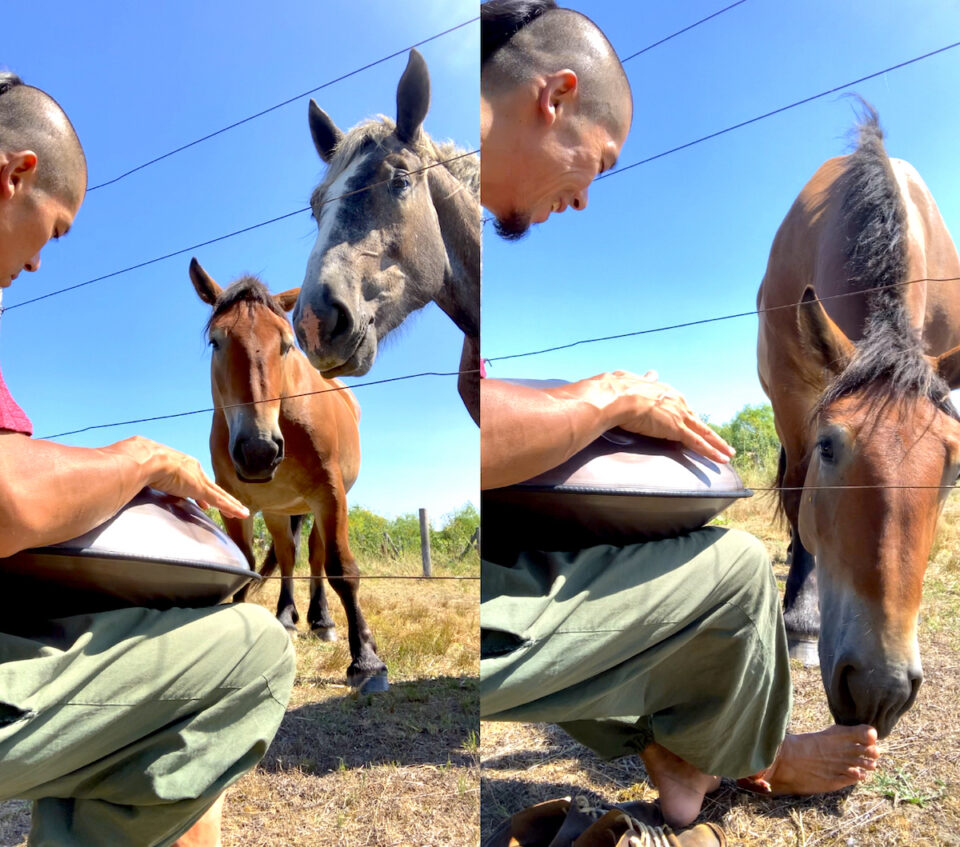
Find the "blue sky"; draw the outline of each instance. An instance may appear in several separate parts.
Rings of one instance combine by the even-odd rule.
[[[825,159],[849,152],[849,132],[855,121],[851,100],[834,95],[647,164],[615,174],[591,187],[587,210],[554,216],[519,243],[502,243],[488,226],[484,234],[483,355],[491,358],[573,341],[753,309],[774,233],[801,188]],[[748,0],[740,6],[624,64],[634,92],[634,123],[617,168],[808,96],[960,40],[960,5],[937,0],[921,3],[810,0],[790,4]],[[766,402],[756,377],[756,317],[749,317],[498,363],[488,369],[490,376],[574,379],[617,368],[640,372],[652,368],[686,395],[692,407],[716,423],[726,421],[747,403]],[[960,84],[959,48],[854,87],[878,109],[890,154],[910,161],[928,184],[953,235],[960,235],[960,169],[957,164],[960,112],[954,107]],[[723,0],[637,3],[584,0],[571,6],[591,16],[607,34],[620,56],[626,56],[729,4]]]
[[[484,356],[494,357],[571,341],[752,309],[774,232],[799,190],[823,160],[847,151],[854,117],[849,99],[831,96],[602,181],[591,188],[589,209],[552,218],[519,244],[504,244],[489,231],[484,236]],[[136,4],[100,1],[58,5],[27,38],[8,40],[0,61],[55,95],[71,115],[86,149],[94,185],[190,140],[477,15],[473,0],[286,2],[269,8],[247,2]],[[960,38],[960,6],[946,0],[911,4],[909,16],[892,0],[787,4],[748,0],[743,5],[626,63],[635,98],[635,124],[620,158],[620,167],[753,116],[939,47]],[[42,435],[117,420],[209,407],[208,354],[201,330],[208,313],[188,284],[187,255],[6,313],[0,326],[0,358],[5,378]],[[45,249],[40,273],[23,275],[4,295],[5,306],[304,207],[322,168],[308,137],[305,98],[89,195],[69,237]],[[426,505],[436,519],[477,495],[478,433],[457,398],[453,377],[361,388],[363,465],[350,501],[392,516]],[[756,318],[741,319],[493,364],[490,375],[578,378],[612,368],[655,369],[715,423],[764,398],[755,375]],[[956,165],[960,48],[855,87],[879,109],[891,154],[912,161],[927,182],[953,234],[960,232],[960,170]],[[434,84],[426,130],[471,148],[478,145],[478,23],[422,47]],[[315,231],[305,214],[197,251],[199,260],[223,284],[243,272],[259,272],[275,292],[300,284]],[[625,56],[725,6],[725,0],[645,3],[586,0],[575,5],[598,22]],[[457,367],[460,337],[449,319],[430,306],[388,341],[368,379]],[[345,128],[376,112],[392,113],[404,56],[316,93],[317,101]],[[194,454],[207,462],[208,414],[66,437],[68,443],[95,446],[139,432]]]
[[[56,11],[32,22],[30,38],[6,39],[0,62],[57,98],[73,120],[87,154],[92,186],[184,143],[478,15],[476,3],[463,0],[288,2],[267,6],[246,2],[171,2],[148,4],[98,0],[56,6]],[[91,425],[210,407],[209,356],[202,330],[209,309],[196,298],[188,278],[189,254],[5,313],[0,330],[0,362],[10,390],[31,416],[39,437]],[[45,248],[39,273],[22,275],[3,296],[6,306],[305,207],[323,168],[309,138],[306,97],[89,195],[68,237]],[[454,377],[356,389],[361,408],[362,468],[349,501],[390,516],[427,506],[434,521],[478,495],[478,432],[458,399]],[[478,99],[479,24],[475,23],[420,48],[432,73],[432,106],[425,123],[426,131],[474,150],[479,144]],[[300,285],[316,229],[307,213],[195,252],[221,285],[246,272],[259,273],[274,292]],[[387,342],[366,380],[458,367],[462,338],[448,318],[431,305]],[[407,60],[403,55],[313,95],[344,129],[378,112],[394,114],[396,85]],[[91,447],[139,433],[198,456],[208,466],[209,414],[67,436],[63,442]]]

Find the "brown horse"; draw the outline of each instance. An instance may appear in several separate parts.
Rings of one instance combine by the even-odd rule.
[[[792,561],[787,582],[784,617],[793,646],[818,639],[821,674],[832,713],[840,724],[871,723],[883,738],[912,704],[923,677],[916,631],[922,584],[940,510],[960,468],[960,424],[948,392],[960,382],[960,281],[934,281],[960,276],[958,255],[932,196],[912,165],[886,156],[876,114],[867,104],[856,151],[822,165],[795,201],[777,233],[758,295],[759,321],[758,359],[760,380],[771,401],[782,448],[778,478],[782,508],[792,527]]]
[[[319,230],[293,317],[297,338],[315,368],[328,377],[365,374],[375,361],[379,341],[414,311],[434,300],[466,336],[460,366],[459,390],[467,409],[479,424],[479,370],[481,216],[479,198],[479,159],[450,144],[435,144],[421,128],[429,107],[430,81],[425,61],[414,49],[397,88],[397,124],[384,117],[362,123],[344,134],[313,100],[309,107],[309,122],[314,145],[328,168],[322,183],[314,190],[310,203]]]
[[[211,380],[215,409],[209,443],[217,483],[254,511],[260,510],[274,542],[260,571],[266,576],[279,565],[283,576],[276,616],[294,634],[299,616],[294,602],[292,577],[300,535],[300,516],[312,513],[315,521],[308,540],[312,590],[307,619],[313,633],[325,640],[336,640],[324,589],[324,571],[341,600],[347,616],[351,663],[346,674],[350,684],[368,692],[386,689],[386,667],[376,654],[376,644],[358,604],[359,571],[349,548],[346,493],[357,478],[360,460],[357,401],[341,383],[322,378],[295,347],[286,314],[296,301],[298,288],[273,296],[256,277],[244,276],[223,291],[194,258],[190,265],[190,276],[199,298],[214,308],[206,328],[212,349]],[[223,519],[227,530],[253,567],[252,520]]]

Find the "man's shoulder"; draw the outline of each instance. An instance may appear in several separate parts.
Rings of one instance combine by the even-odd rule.
[[[32,423],[19,405],[15,401],[10,393],[0,371],[0,430],[14,431],[28,435],[32,435],[33,431]]]

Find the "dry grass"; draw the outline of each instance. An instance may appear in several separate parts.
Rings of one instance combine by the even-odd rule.
[[[860,787],[835,794],[803,799],[763,798],[739,791],[728,781],[705,804],[702,818],[721,823],[731,844],[782,847],[933,845],[940,847],[960,845],[960,581],[960,497],[953,495],[947,504],[925,582],[920,631],[925,680],[916,704],[882,745],[883,755],[880,770]],[[638,757],[601,761],[554,726],[547,725],[483,723],[481,754],[483,773],[481,800],[484,837],[506,816],[529,804],[553,797],[582,793],[610,802],[656,799]],[[779,580],[785,579],[786,532],[772,523],[772,500],[759,496],[731,507],[723,516],[725,524],[746,529],[767,543]],[[831,722],[818,671],[795,664],[793,668],[795,695],[791,732],[819,730]]]
[[[297,640],[298,674],[291,702],[278,735],[260,766],[231,789],[224,808],[224,847],[283,847],[303,843],[357,847],[459,847],[478,844],[480,827],[477,676],[479,672],[479,587],[476,581],[371,580],[361,585],[361,604],[389,670],[391,687],[385,694],[357,696],[345,685],[345,671],[349,662],[345,620],[337,597],[331,593],[331,608],[343,641],[323,644],[303,631]],[[0,847],[23,847],[29,827],[29,806],[19,801],[0,803]],[[413,564],[365,562],[363,572],[417,573]],[[274,581],[254,598],[273,611],[278,586]],[[308,599],[306,581],[297,583],[297,600],[303,628]],[[479,567],[469,559],[450,568],[475,575]]]

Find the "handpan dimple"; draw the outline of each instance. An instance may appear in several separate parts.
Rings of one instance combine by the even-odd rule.
[[[598,544],[623,544],[678,535],[702,527],[737,499],[752,496],[730,464],[719,464],[674,442],[637,435],[620,429],[611,430],[562,464],[522,483],[482,492],[483,543],[488,552],[506,549],[572,550]],[[546,388],[566,384],[559,380],[508,380],[533,387]]]
[[[212,606],[223,601],[260,576],[251,570],[241,550],[192,502],[146,488],[109,520],[80,537],[47,547],[24,550],[0,561],[4,590],[0,599],[0,613],[3,619],[33,617],[53,618],[134,606],[157,608]]]

